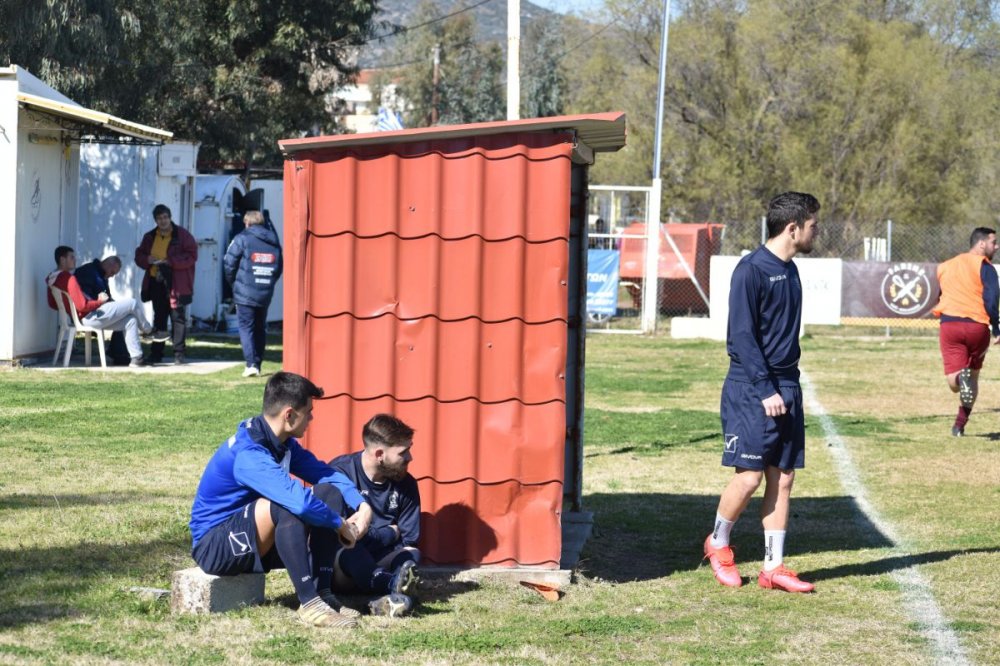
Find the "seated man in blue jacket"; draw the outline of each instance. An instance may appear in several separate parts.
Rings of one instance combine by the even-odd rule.
[[[301,604],[297,614],[304,623],[317,626],[349,628],[357,625],[357,611],[342,606],[331,590],[332,562],[341,543],[351,549],[359,535],[368,531],[372,511],[349,478],[317,459],[297,442],[312,421],[313,399],[323,395],[322,389],[300,375],[279,371],[270,378],[264,389],[263,413],[240,423],[235,434],[222,444],[208,462],[196,492],[190,524],[193,542],[192,556],[204,572],[219,576],[286,568]],[[289,475],[293,474],[309,483],[322,484],[310,490]],[[355,511],[349,520],[342,517],[349,509]]]
[[[369,529],[360,533],[356,548],[338,551],[334,564],[335,588],[344,591],[358,591],[381,595],[368,605],[372,613],[393,617],[405,614],[413,607],[410,595],[415,587],[416,577],[415,567],[421,557],[417,545],[420,533],[420,500],[417,482],[407,471],[412,458],[411,451],[414,430],[398,418],[386,414],[377,414],[364,425],[362,430],[363,450],[336,458],[329,464],[350,478],[371,507],[372,515]]]

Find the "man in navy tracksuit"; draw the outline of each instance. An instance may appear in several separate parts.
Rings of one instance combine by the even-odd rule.
[[[331,591],[332,563],[340,542],[350,549],[359,535],[368,531],[372,510],[350,480],[303,449],[298,442],[312,420],[313,398],[322,397],[323,391],[307,379],[294,373],[276,372],[268,381],[264,390],[263,413],[240,423],[235,434],[220,446],[205,467],[193,504],[190,525],[193,544],[192,556],[204,572],[219,576],[286,568],[301,605],[297,614],[304,623],[317,626],[349,628],[356,625],[357,611],[343,606]],[[314,489],[306,488],[290,474],[318,486]],[[349,519],[341,518],[350,509],[355,511]]]
[[[244,218],[245,229],[233,239],[224,258],[224,276],[233,289],[233,300],[236,305],[240,338],[246,365],[243,377],[259,376],[266,340],[266,314],[274,292],[275,285],[282,272],[282,252],[276,232],[264,224],[264,217],[260,211],[248,211]]]
[[[722,464],[736,470],[720,499],[714,529],[704,542],[704,552],[720,585],[738,587],[743,584],[730,547],[730,531],[763,479],[766,484],[761,512],[765,538],[765,564],[757,579],[761,588],[810,593],[814,587],[783,566],[783,547],[795,470],[804,466],[804,422],[798,365],[800,350],[798,339],[801,322],[802,287],[793,257],[811,252],[817,231],[815,216],[821,206],[814,196],[790,191],[771,199],[767,212],[768,241],[740,260],[733,273],[730,292],[727,347],[731,365],[722,390],[721,415],[724,443]]]
[[[407,471],[412,458],[411,451],[414,430],[400,420],[388,414],[376,414],[362,428],[363,451],[337,457],[330,464],[350,478],[372,509],[373,516],[367,534],[361,534],[356,548],[338,551],[334,565],[335,589],[347,591],[357,590],[381,595],[369,604],[372,613],[393,617],[405,614],[412,606],[411,594],[416,582],[415,567],[421,557],[417,545],[420,533],[420,500],[417,482]]]

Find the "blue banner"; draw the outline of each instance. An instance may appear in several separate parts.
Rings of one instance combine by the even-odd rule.
[[[620,254],[618,250],[589,249],[588,254],[587,285],[587,310],[589,314],[615,315],[618,307],[619,266]]]

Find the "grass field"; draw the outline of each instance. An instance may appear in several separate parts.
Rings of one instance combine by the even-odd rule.
[[[558,603],[547,603],[526,589],[493,582],[434,585],[424,591],[415,616],[397,622],[371,618],[350,635],[306,628],[294,620],[295,597],[282,571],[270,574],[266,605],[213,617],[173,617],[163,602],[148,601],[129,591],[132,586],[168,587],[170,571],[189,566],[187,522],[190,501],[203,464],[239,418],[258,410],[263,379],[243,380],[238,368],[207,377],[0,371],[0,443],[4,460],[0,484],[0,663],[215,663],[488,664],[686,663],[935,664],[946,660],[929,632],[927,610],[914,607],[913,575],[921,580],[968,663],[1000,663],[1000,448],[998,358],[987,358],[978,406],[962,440],[947,436],[957,401],[943,385],[935,337],[849,338],[834,328],[805,338],[803,365],[839,439],[814,415],[807,415],[807,466],[797,478],[786,550],[787,563],[819,589],[808,597],[761,590],[754,583],[763,549],[756,499],[733,532],[738,565],[749,584],[738,590],[720,588],[700,561],[700,548],[729,472],[719,466],[718,395],[727,360],[719,343],[593,335],[588,339],[584,509],[596,512],[596,534],[584,551],[577,582]],[[877,523],[844,488],[836,446],[849,452]],[[194,347],[190,353],[238,356],[237,348]]]

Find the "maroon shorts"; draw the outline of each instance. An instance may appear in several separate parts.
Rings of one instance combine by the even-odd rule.
[[[991,341],[989,326],[980,323],[961,321],[941,321],[939,338],[941,353],[944,363],[944,371],[946,375],[954,373],[966,368],[977,370],[981,369]]]

